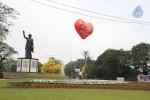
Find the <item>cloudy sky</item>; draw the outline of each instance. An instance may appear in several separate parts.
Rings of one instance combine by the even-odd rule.
[[[25,30],[27,36],[28,34],[32,34],[34,41],[35,50],[34,48],[33,58],[37,58],[43,63],[47,61],[49,57],[54,57],[54,58],[62,60],[65,64],[72,60],[75,60],[79,58],[83,58],[82,51],[90,51],[90,57],[95,60],[102,53],[109,48],[118,49],[130,50],[133,46],[142,42],[146,43],[150,43],[150,10],[149,12],[150,6],[150,0],[1,0],[1,2],[13,8],[20,13],[17,20],[12,20],[14,26],[10,28],[10,33],[7,38],[6,42],[11,46],[15,48],[15,49],[19,54],[14,57],[17,58],[24,57],[25,53],[25,47],[26,41],[23,37],[22,31]],[[85,39],[81,39],[77,33],[75,29],[74,24],[77,19],[81,19],[88,23],[92,23],[94,27],[94,31],[90,36]],[[144,13],[142,17],[138,18],[133,17],[132,13],[135,8],[140,5]],[[98,13],[96,14],[76,9],[70,7],[75,7]],[[140,21],[144,21],[144,24],[148,25],[136,24]],[[77,13],[71,13],[75,11]],[[103,16],[107,14],[109,16]],[[94,17],[88,17],[92,15]],[[118,19],[122,17],[124,19]],[[61,6],[60,4],[65,4]],[[64,6],[64,5],[68,5],[69,6]],[[35,2],[38,1],[39,3]]]

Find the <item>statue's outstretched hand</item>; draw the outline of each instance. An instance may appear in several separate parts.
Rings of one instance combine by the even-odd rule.
[[[23,29],[23,34],[25,34],[25,31]]]

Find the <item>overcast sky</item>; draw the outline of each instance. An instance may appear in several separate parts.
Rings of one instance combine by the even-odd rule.
[[[120,22],[125,20],[123,20],[91,13],[75,9],[54,3],[47,0],[36,0],[39,2],[49,5],[48,6],[34,2],[30,0],[0,0],[5,4],[13,8],[20,13],[17,20],[12,20],[14,26],[10,28],[10,33],[7,38],[6,42],[11,46],[15,48],[15,49],[19,54],[15,56],[16,59],[25,56],[25,47],[26,41],[23,37],[22,31],[25,30],[27,36],[28,34],[32,34],[34,40],[34,44],[35,50],[34,48],[33,58],[37,58],[41,62],[43,63],[47,61],[49,57],[54,57],[54,58],[62,60],[65,64],[72,60],[73,61],[79,58],[83,58],[82,51],[89,51],[92,59],[96,60],[99,55],[109,48],[115,49],[119,49],[123,48],[125,50],[130,50],[133,46],[142,42],[146,43],[150,43],[150,25],[143,25],[134,23]],[[52,0],[54,1],[79,8],[84,9],[102,14],[105,14],[111,16],[120,17],[126,19],[141,21],[150,22],[150,0]],[[74,28],[74,24],[77,19],[81,19],[88,23],[89,22],[93,24],[94,28],[93,34],[85,39],[81,39]],[[144,12],[143,16],[139,18],[134,18],[132,14],[133,10],[140,5]],[[55,7],[75,12],[89,15],[94,17],[85,16],[69,12],[54,8]],[[112,19],[110,20],[105,20],[101,18]],[[118,21],[110,21],[112,20],[120,20]],[[100,18],[93,18],[98,17]]]

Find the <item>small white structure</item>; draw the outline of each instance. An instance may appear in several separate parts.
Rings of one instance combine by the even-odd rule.
[[[77,67],[75,70],[76,73],[79,73],[80,71],[79,67],[78,69]]]
[[[123,82],[124,81],[124,77],[117,77],[117,81],[122,81]]]
[[[138,78],[137,76],[138,80],[138,82],[150,82],[150,74],[146,75],[142,74],[138,74]]]
[[[35,58],[30,59],[22,58],[18,58],[17,61],[17,72],[38,72],[38,67],[37,69],[38,64],[36,63],[38,63],[38,59],[33,59]]]

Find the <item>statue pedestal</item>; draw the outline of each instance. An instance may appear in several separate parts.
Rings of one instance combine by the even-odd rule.
[[[32,58],[33,59],[21,58],[17,58],[17,72],[38,72],[38,59]]]

